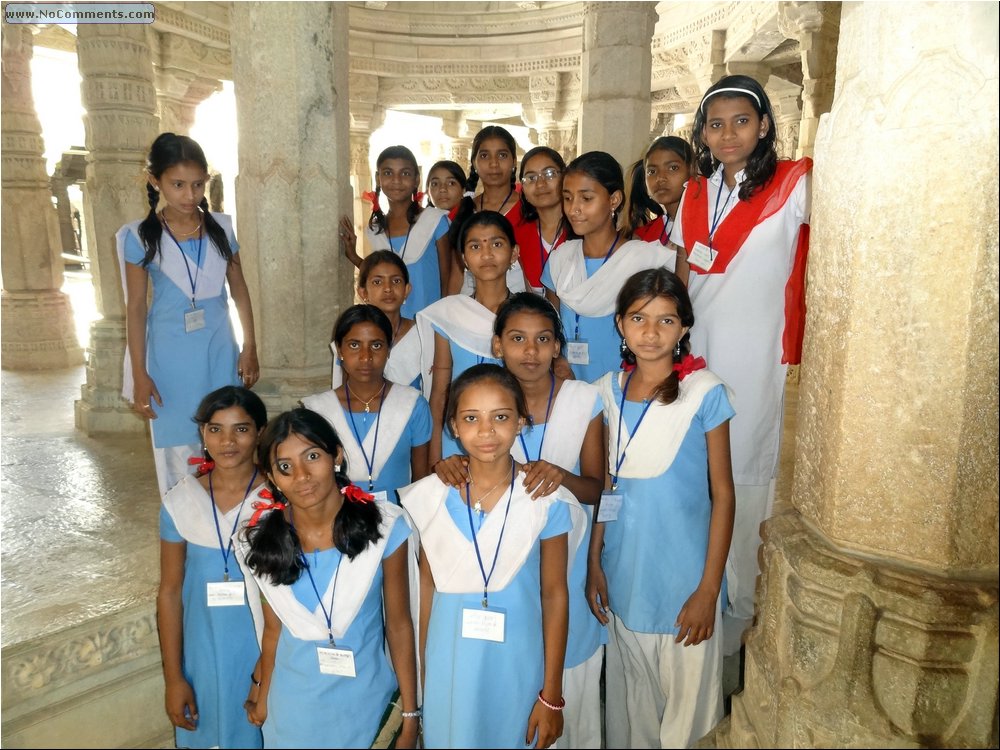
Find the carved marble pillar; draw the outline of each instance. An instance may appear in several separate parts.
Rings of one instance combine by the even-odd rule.
[[[795,157],[812,156],[820,115],[830,111],[834,92],[834,78],[840,29],[841,3],[817,2],[781,2],[778,13],[779,29],[788,36],[798,40],[801,53],[803,81],[802,104],[802,118]]]
[[[460,165],[468,177],[471,160],[471,149],[473,138],[481,127],[481,122],[466,119],[463,111],[442,114],[442,132],[450,139],[447,153],[444,158],[455,162]]]
[[[85,224],[98,310],[103,317],[92,325],[87,367],[87,379],[76,407],[76,426],[89,434],[124,431],[145,431],[145,421],[133,413],[121,396],[122,370],[125,342],[125,309],[114,235],[124,223],[143,217],[149,211],[144,184],[145,156],[158,131],[153,68],[144,25],[115,24],[81,24],[77,26],[77,53],[82,82],[82,101],[87,113],[84,118],[86,146],[88,151],[84,197]]]
[[[767,87],[767,93],[775,116],[776,146],[778,157],[792,159],[796,156],[802,116],[802,112],[800,104],[801,94],[801,88],[794,84],[772,76]]]
[[[353,211],[355,230],[359,238],[363,237],[362,228],[366,225],[371,213],[371,204],[362,198],[363,192],[374,190],[374,178],[370,163],[370,144],[371,134],[381,127],[385,118],[385,109],[378,104],[378,92],[379,80],[377,76],[364,74],[349,74],[350,102],[350,130],[349,134],[351,187],[353,192]],[[366,248],[359,246],[360,253],[365,254]]]
[[[587,2],[584,11],[583,50],[581,63],[582,79],[582,94],[579,143],[580,151],[601,150],[610,153],[623,165],[631,163],[642,148],[648,135],[650,115],[651,39],[656,18],[655,3],[641,2]]]
[[[157,33],[152,36],[157,45],[154,53],[157,106],[161,132],[172,132],[188,136],[193,125],[197,106],[211,95],[222,89],[222,81],[201,75],[201,61],[206,58],[207,50],[203,43],[172,33]]]
[[[348,91],[348,6],[343,3],[235,3],[231,10],[231,45],[239,130],[239,175],[237,180],[238,236],[255,313],[261,380],[255,388],[273,413],[293,406],[300,397],[329,387],[331,329],[341,310],[353,303],[353,268],[336,245],[339,216],[351,212]]]
[[[77,253],[81,251],[77,246],[75,233],[73,228],[72,209],[68,193],[68,187],[71,182],[60,173],[60,166],[58,162],[53,174],[49,179],[49,183],[51,194],[55,198],[60,240],[60,252]]]
[[[2,28],[2,186],[2,345],[2,366],[6,369],[33,370],[62,368],[83,363],[83,353],[77,341],[69,299],[61,290],[63,279],[59,226],[43,158],[44,146],[32,95],[30,62],[33,54],[32,26],[4,24]]]
[[[734,697],[731,716],[704,744],[713,747],[995,747],[998,697],[998,392],[998,95],[996,7],[988,4],[930,4],[844,3],[832,110],[821,118],[816,144],[806,338],[800,390],[792,510],[766,522],[756,623],[746,642],[745,690]],[[920,241],[914,241],[914,216],[920,216]],[[885,29],[908,44],[889,44]],[[878,169],[844,168],[848,165],[878,165]]]

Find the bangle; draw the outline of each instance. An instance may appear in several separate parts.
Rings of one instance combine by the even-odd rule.
[[[251,674],[251,681],[253,685],[259,687],[261,683],[258,679],[256,679],[252,671]]]
[[[401,711],[401,717],[404,719],[416,718],[419,719],[422,714],[422,710],[419,706],[416,710],[412,711]]]
[[[565,700],[561,697],[558,704],[553,704],[548,702],[543,696],[540,690],[538,696],[538,701],[544,706],[552,710],[557,712],[562,711],[565,707]]]

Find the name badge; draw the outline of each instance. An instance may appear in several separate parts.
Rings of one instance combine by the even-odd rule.
[[[207,582],[207,606],[211,607],[230,606],[241,606],[245,604],[245,587],[243,582],[239,581],[229,581],[225,582]]]
[[[190,333],[205,328],[205,312],[203,308],[198,308],[185,312],[184,316],[185,332]]]
[[[566,357],[568,362],[575,365],[589,365],[589,346],[587,341],[583,340],[574,340],[567,343]]]
[[[597,522],[608,522],[617,520],[623,500],[623,495],[607,492],[603,492],[600,499]]]
[[[688,257],[689,263],[699,269],[706,272],[710,270],[714,262],[717,252],[701,242],[695,242],[694,246]]]
[[[499,643],[503,643],[505,639],[505,610],[494,608],[463,608],[462,623],[462,638],[485,640]]]
[[[388,502],[388,498],[387,491],[379,491],[377,492],[372,492],[373,496],[376,501]]]
[[[347,649],[329,646],[325,647],[317,647],[320,673],[355,678],[356,674],[354,655],[352,649]]]

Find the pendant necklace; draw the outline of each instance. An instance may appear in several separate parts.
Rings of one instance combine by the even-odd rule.
[[[370,404],[374,399],[382,394],[386,386],[386,381],[383,379],[382,387],[366,401],[354,394],[364,406],[364,413],[370,413]],[[351,389],[348,383],[344,383],[349,395],[351,393]]]
[[[477,513],[482,513],[482,500],[490,495],[499,487],[506,482],[510,474],[508,471],[501,480],[486,492],[479,495],[478,499],[473,503],[472,507]],[[470,483],[475,486],[474,479]]]

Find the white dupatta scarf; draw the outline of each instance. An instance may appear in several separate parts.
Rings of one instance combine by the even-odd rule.
[[[445,336],[462,348],[484,358],[493,359],[492,342],[495,314],[469,296],[451,295],[435,302],[417,313],[416,322],[421,350],[422,389],[425,397],[430,399],[432,380],[432,370],[435,348],[435,326],[444,332]]]
[[[419,261],[430,246],[433,234],[439,223],[442,216],[446,216],[448,212],[432,207],[425,207],[418,216],[416,222],[411,226],[402,251],[398,253],[407,265],[411,265]],[[384,232],[376,234],[369,226],[365,231],[372,251],[379,250],[393,251],[388,235]]]
[[[423,551],[427,556],[432,569],[436,590],[445,593],[481,593],[484,583],[473,542],[466,537],[451,518],[445,503],[449,488],[433,474],[399,490],[401,503],[410,515],[419,534]],[[519,572],[548,519],[548,510],[552,503],[561,501],[568,504],[572,521],[568,542],[568,558],[571,564],[586,529],[587,515],[573,495],[562,486],[551,495],[533,501],[523,486],[524,472],[519,472],[515,478],[509,513],[504,527],[506,492],[488,515],[476,535],[481,549],[497,550],[501,529],[503,538],[487,591],[494,592],[504,589]]]
[[[623,451],[628,444],[624,462],[617,473],[619,477],[641,479],[657,477],[669,469],[697,411],[707,393],[715,386],[724,382],[706,368],[692,373],[680,381],[677,400],[668,405],[657,402],[650,407],[635,434],[636,439],[629,444],[631,436],[623,420],[619,419],[620,405],[614,394],[611,378],[620,378],[623,372],[608,372],[595,383],[600,391],[608,423],[609,456],[613,472],[619,448]],[[619,442],[618,435],[620,420],[623,433]],[[727,386],[727,393],[732,401],[732,395]]]
[[[331,628],[334,639],[343,637],[359,612],[382,560],[389,533],[396,518],[403,516],[409,525],[409,520],[401,508],[390,503],[375,501],[382,515],[380,527],[381,537],[378,542],[373,543],[351,560],[344,554],[337,574],[333,576],[321,597],[324,604],[330,601],[333,594]],[[323,610],[318,602],[311,611],[295,597],[291,586],[273,584],[268,577],[256,577],[245,563],[249,548],[242,531],[233,536],[236,555],[247,583],[247,594],[259,641],[262,637],[264,627],[261,594],[292,636],[303,641],[326,641],[330,635]]]
[[[409,420],[416,402],[420,395],[416,389],[395,382],[387,393],[378,413],[378,444],[375,445],[376,430],[374,424],[369,430],[363,441],[364,452],[358,442],[346,413],[336,393],[332,390],[302,398],[302,405],[320,414],[333,426],[341,440],[346,455],[349,478],[364,489],[368,478],[365,454],[372,458],[372,477],[377,478],[396,446]]]
[[[572,240],[563,243],[549,256],[548,263],[556,294],[560,301],[581,315],[588,317],[601,317],[614,313],[617,296],[626,280],[637,272],[664,266],[673,272],[676,261],[676,250],[666,248],[657,242],[651,243],[635,240],[628,241],[619,246],[598,271],[588,278],[583,251],[583,240]]]
[[[206,232],[201,266],[198,272],[195,300],[212,299],[219,296],[225,287],[228,264],[210,236]],[[186,261],[182,251],[168,232],[164,231],[161,236],[160,251],[150,265],[156,264],[164,275],[187,296],[191,297],[191,281],[187,271],[194,265],[192,261]],[[128,290],[126,278],[125,242],[128,233],[134,235],[140,247],[144,247],[137,231],[143,220],[126,223],[115,235],[121,282],[126,306],[128,302]],[[131,404],[134,394],[134,381],[129,350],[127,341],[123,364],[123,380],[122,397]],[[224,214],[212,212],[212,216],[229,238],[233,238],[231,217]]]
[[[599,392],[594,385],[582,381],[568,380],[563,382],[551,408],[542,447],[541,459],[568,471],[573,471],[580,458],[580,452],[592,417],[594,401],[599,397]],[[529,460],[524,451],[519,440],[515,440],[511,452],[516,461],[523,463]],[[531,429],[542,429],[541,425]]]
[[[205,547],[218,547],[220,543],[211,496],[202,486],[195,474],[188,474],[166,493],[162,501],[178,532],[189,543]],[[259,493],[266,489],[266,483],[262,483],[247,496],[239,512],[238,528],[244,525],[254,511],[253,503],[262,499]],[[225,514],[219,513],[218,519],[223,541],[227,540],[236,521],[235,513],[240,506],[238,505]]]

